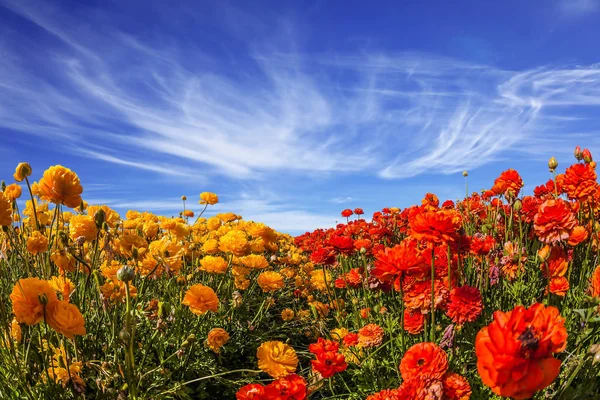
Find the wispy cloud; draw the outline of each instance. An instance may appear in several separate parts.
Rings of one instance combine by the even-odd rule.
[[[560,10],[566,14],[572,16],[577,16],[591,13],[595,12],[600,11],[600,0],[560,0],[558,3]]]
[[[330,199],[330,202],[336,204],[342,204],[347,203],[352,201],[353,199],[354,198],[348,196],[346,197],[335,197]]]

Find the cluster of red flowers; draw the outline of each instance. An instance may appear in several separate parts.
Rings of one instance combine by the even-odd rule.
[[[254,383],[246,385],[240,388],[236,394],[236,400],[303,400],[307,398],[307,384],[304,378],[296,374],[292,374],[276,380],[266,386]]]
[[[317,372],[324,378],[329,378],[337,373],[345,371],[347,367],[347,364],[345,360],[345,356],[339,352],[339,346],[338,342],[321,338],[319,338],[317,343],[309,344],[309,351],[315,355],[316,359],[311,361],[313,371]]]

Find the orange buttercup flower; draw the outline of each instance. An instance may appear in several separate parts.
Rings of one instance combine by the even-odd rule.
[[[478,370],[484,384],[490,387],[497,395],[519,399],[528,399],[554,381],[560,372],[561,361],[555,358],[552,354],[561,352],[566,348],[567,332],[558,309],[537,303],[527,309],[518,305],[514,310],[507,312],[496,311],[492,323],[478,332],[475,344]]]
[[[217,256],[213,256],[207,255],[200,260],[200,270],[205,272],[219,274],[223,274],[227,272],[228,266],[228,262],[224,258]]]
[[[588,233],[587,229],[583,226],[578,226],[574,227],[568,239],[568,244],[571,246],[576,246],[581,243],[585,241],[588,237]]]
[[[399,394],[399,390],[397,389],[385,389],[381,391],[370,395],[365,399],[367,400],[400,400]]]
[[[218,196],[214,193],[208,192],[204,192],[200,194],[200,199],[199,203],[202,204],[209,205],[213,205],[217,204],[219,200]]]
[[[554,277],[550,279],[549,284],[548,290],[552,293],[559,296],[564,297],[570,288],[569,282],[563,275],[558,277]]]
[[[578,224],[574,214],[571,209],[570,204],[560,198],[547,200],[540,205],[538,212],[535,216],[534,221],[534,228],[539,240],[545,243],[555,243],[569,238],[572,229]]]
[[[7,185],[4,191],[4,196],[10,200],[13,201],[17,200],[21,196],[22,192],[22,189],[20,185],[16,184]]]
[[[358,340],[359,344],[363,347],[375,347],[381,345],[383,341],[384,335],[384,331],[379,325],[375,324],[369,324],[359,329],[358,334]]]
[[[190,287],[190,288],[185,294],[182,304],[183,304],[189,307],[191,312],[197,315],[203,315],[208,311],[217,312],[219,303],[218,297],[212,288],[201,284],[197,284]]]
[[[423,207],[425,210],[430,211],[435,210],[439,208],[439,201],[438,197],[434,194],[431,193],[427,193],[421,202]]]
[[[600,297],[600,265],[595,268],[591,278],[589,292],[590,292],[590,296],[595,297]]]
[[[438,211],[427,211],[416,214],[410,223],[410,234],[414,239],[428,241],[434,243],[443,243],[452,242],[456,240],[460,226],[460,222],[453,210],[442,210]]]
[[[13,176],[16,181],[21,182],[27,177],[29,177],[32,173],[32,169],[29,163],[23,162],[22,162],[17,165],[15,172]]]
[[[0,226],[9,226],[13,223],[12,201],[8,198],[2,193],[0,191]]]
[[[284,377],[295,372],[298,364],[298,358],[295,351],[291,346],[279,341],[269,341],[261,344],[257,351],[258,365],[259,368],[274,378]]]
[[[72,239],[76,240],[81,237],[85,238],[85,240],[90,242],[96,239],[98,232],[96,224],[92,216],[84,215],[76,215],[71,218],[69,224],[69,232]]]
[[[563,189],[567,194],[570,199],[583,200],[593,195],[597,190],[598,185],[596,181],[597,177],[595,170],[588,164],[582,164],[578,163],[569,167],[562,176],[561,182]]]
[[[66,300],[59,300],[48,307],[49,312],[47,320],[49,325],[56,331],[70,339],[74,339],[74,335],[86,335],[85,322],[83,316],[77,307]]]
[[[46,251],[48,246],[48,238],[38,231],[34,231],[27,239],[27,248],[28,252],[34,255]]]
[[[416,335],[423,331],[424,327],[425,316],[418,310],[414,311],[404,310],[404,328],[408,333]]]
[[[191,210],[184,210],[182,214],[183,214],[183,216],[190,218],[194,217],[194,212]]]
[[[81,195],[83,191],[80,181],[76,173],[65,167],[58,165],[51,167],[45,171],[42,178],[38,183],[39,197],[43,200],[58,204],[63,204],[71,208],[75,208],[80,206],[82,202]]]
[[[398,389],[397,399],[406,399],[425,400],[442,399],[444,394],[442,382],[441,380],[427,375],[418,375],[408,380],[406,379]],[[393,400],[395,400],[392,396]]]
[[[61,293],[63,299],[68,301],[75,288],[73,283],[70,279],[63,276],[53,276],[48,282],[53,289],[57,292]]]
[[[230,340],[230,336],[228,332],[221,328],[214,328],[209,331],[207,338],[206,344],[212,351],[218,354],[222,346],[226,344]]]
[[[562,248],[558,247],[552,247],[549,256],[546,261],[540,265],[542,272],[545,277],[560,277],[564,276],[567,270],[569,262],[568,263],[567,255]]]
[[[465,285],[457,288],[453,288],[450,293],[446,314],[451,318],[454,323],[461,325],[467,322],[473,322],[480,316],[483,309],[482,298],[480,291],[477,288]]]
[[[513,169],[509,169],[503,172],[502,172],[500,176],[494,181],[494,185],[491,190],[497,195],[509,195],[516,196],[524,185],[523,181],[518,172]]]
[[[47,281],[32,277],[30,278],[21,279],[16,283],[10,296],[13,306],[13,313],[18,322],[22,322],[28,325],[35,325],[44,319],[44,303],[47,310],[58,301],[56,293],[52,288]]]
[[[285,287],[284,277],[280,273],[273,271],[267,271],[260,274],[257,279],[257,283],[264,292],[272,292],[276,291]]]
[[[439,346],[434,343],[428,342],[425,342],[414,345],[406,351],[401,361],[400,368],[402,379],[408,381],[417,376],[424,376],[436,379],[441,379],[448,369],[448,359],[446,354]]]
[[[388,281],[395,280],[404,275],[414,276],[420,279],[425,278],[430,272],[430,266],[417,247],[415,240],[405,240],[392,248],[386,248],[376,255],[375,267],[370,274],[382,281]]]
[[[458,374],[449,372],[444,375],[442,379],[443,389],[444,395],[444,399],[453,400],[469,400],[472,392],[469,382],[462,376]]]
[[[406,305],[407,310],[414,311],[419,311],[425,314],[429,313],[431,309],[431,281],[418,281],[406,286],[404,293],[403,299]],[[447,288],[442,280],[436,279],[434,283],[434,299],[436,308],[440,308],[445,301],[448,294]]]

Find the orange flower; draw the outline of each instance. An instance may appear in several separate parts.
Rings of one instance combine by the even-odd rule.
[[[63,276],[59,277],[54,275],[48,282],[51,287],[57,292],[61,293],[63,300],[69,300],[70,296],[75,289],[73,283],[70,279]]]
[[[27,239],[27,248],[28,252],[34,255],[46,251],[48,246],[48,238],[42,234],[38,231],[34,231]]]
[[[184,210],[183,212],[183,216],[190,218],[194,217],[194,212],[191,210]]]
[[[444,375],[442,379],[444,396],[444,399],[451,400],[469,400],[472,392],[471,388],[468,381],[462,376],[458,374],[449,372]]]
[[[16,184],[11,184],[6,187],[4,191],[4,196],[10,200],[10,201],[14,201],[21,197],[22,191],[22,189],[20,185]]]
[[[78,177],[74,172],[67,168],[58,165],[51,167],[44,172],[42,179],[38,182],[39,197],[43,200],[58,204],[63,204],[71,208],[75,208],[81,205],[82,201],[81,196],[83,190]]]
[[[214,328],[209,331],[208,336],[206,342],[207,346],[214,352],[218,354],[222,346],[226,344],[230,340],[230,336],[227,331],[221,328]]]
[[[595,268],[591,278],[589,292],[590,292],[590,296],[595,297],[600,297],[600,265]]]
[[[22,322],[28,325],[34,325],[40,322],[44,317],[44,302],[47,309],[58,301],[56,293],[51,287],[47,281],[32,277],[30,278],[21,279],[16,283],[10,296],[13,306],[13,313],[18,322]]]
[[[545,243],[555,243],[569,238],[572,229],[577,225],[577,221],[568,202],[567,204],[562,198],[547,200],[540,205],[538,212],[534,218],[534,228],[539,240]]]
[[[217,312],[219,303],[218,297],[212,288],[201,284],[197,284],[190,287],[190,288],[185,294],[182,304],[188,306],[191,312],[197,315],[203,315],[208,311]]]
[[[418,376],[423,376],[435,379],[441,379],[448,369],[448,361],[446,353],[438,346],[434,343],[428,342],[425,342],[414,345],[406,351],[400,365],[401,377],[406,381]]]
[[[537,303],[526,309],[522,306],[518,306],[513,310],[505,313],[500,311],[494,312],[494,321],[478,333],[475,344],[478,370],[484,384],[490,387],[494,393],[506,397],[512,397],[516,399],[528,399],[554,381],[560,372],[561,361],[553,357],[553,353],[562,352],[566,347],[567,333],[564,323],[564,319],[560,317],[558,309]]]
[[[219,200],[218,196],[214,193],[208,192],[204,192],[200,194],[200,199],[199,204],[213,205],[217,204]]]
[[[21,182],[27,177],[29,177],[32,173],[32,169],[29,163],[23,162],[22,162],[17,165],[15,172],[13,176],[16,181]]]
[[[66,300],[59,300],[48,307],[49,311],[47,321],[48,323],[54,330],[70,339],[74,339],[74,335],[86,335],[85,322],[83,316],[77,307]]]
[[[567,279],[563,276],[558,276],[560,277],[555,277],[551,278],[549,284],[549,288],[548,288],[550,292],[559,296],[564,297],[569,289],[570,289],[570,285]]]
[[[501,195],[503,194],[507,196],[511,195],[516,197],[523,185],[524,185],[522,179],[518,173],[518,172],[513,169],[509,169],[503,172],[502,172],[500,176],[494,181],[494,185],[491,190],[497,195]]]
[[[421,203],[424,209],[428,211],[432,211],[438,209],[439,205],[439,201],[438,197],[434,194],[428,192],[422,200]]]
[[[90,242],[96,239],[98,232],[96,224],[92,216],[84,215],[76,215],[71,218],[69,224],[69,232],[72,239],[75,240],[82,236],[85,240]]]
[[[397,279],[404,274],[416,277],[420,279],[425,278],[430,271],[430,266],[418,250],[415,240],[405,240],[392,248],[385,248],[384,251],[380,251],[376,256],[375,267],[370,273],[381,281],[388,281]]]
[[[580,226],[577,226],[572,230],[568,240],[568,244],[573,247],[585,241],[588,237],[588,232],[586,228],[582,226],[578,225]]]
[[[424,328],[425,317],[419,310],[410,312],[408,309],[404,311],[404,328],[408,333],[416,335],[422,332]]]
[[[598,185],[596,181],[597,177],[596,173],[590,164],[581,164],[577,163],[569,167],[562,176],[561,184],[570,199],[583,200],[591,196],[593,196],[597,189]]]
[[[441,380],[425,375],[419,375],[404,381],[398,389],[397,399],[426,400],[443,399],[443,386]]]
[[[399,396],[399,393],[398,389],[385,389],[381,391],[370,395],[365,399],[367,400],[401,400]]]
[[[476,288],[466,285],[452,289],[450,293],[446,314],[451,318],[454,323],[461,325],[467,322],[474,322],[481,314],[483,308],[481,292]]]
[[[548,258],[546,262],[540,265],[542,272],[545,277],[560,277],[564,276],[567,270],[568,266],[568,261],[567,256],[562,248],[558,247],[552,247]]]
[[[260,274],[257,279],[258,284],[264,292],[272,292],[276,291],[285,287],[285,283],[283,277],[280,273],[273,271],[267,271]]]
[[[217,256],[213,256],[207,255],[200,260],[200,270],[204,271],[209,273],[222,274],[226,273],[228,266],[228,262],[221,257]]]
[[[439,211],[427,211],[416,214],[410,223],[410,234],[414,239],[428,241],[434,243],[441,243],[452,242],[456,239],[458,230],[460,227],[460,221],[452,210],[441,210]]]
[[[414,311],[420,311],[425,314],[429,313],[431,309],[431,281],[418,281],[407,286],[404,291],[403,299],[406,305],[407,310]],[[448,292],[442,280],[436,279],[434,283],[435,307],[439,309],[443,304],[446,299]]]
[[[363,347],[375,347],[381,345],[383,341],[384,335],[384,331],[379,325],[375,324],[369,324],[359,329],[358,334],[358,340],[359,344]]]
[[[291,346],[279,341],[269,341],[261,344],[257,351],[258,365],[259,368],[274,378],[284,377],[296,371],[298,363],[298,358],[295,351]]]
[[[0,193],[0,226],[9,226],[13,223],[12,212],[12,203],[9,198],[5,197],[4,193]]]

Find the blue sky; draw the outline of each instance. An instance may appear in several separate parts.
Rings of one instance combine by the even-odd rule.
[[[62,164],[78,172],[84,186],[84,199],[95,204],[107,204],[123,213],[128,209],[148,210],[169,216],[179,212],[181,194],[196,204],[200,191],[218,192],[222,202],[212,211],[233,211],[292,234],[335,224],[342,208],[362,207],[369,214],[386,206],[404,207],[419,201],[425,192],[436,192],[442,201],[464,195],[463,169],[468,169],[470,189],[489,188],[499,172],[512,166],[520,171],[529,190],[548,179],[547,158],[557,156],[561,170],[571,163],[575,144],[600,153],[600,40],[600,0],[358,2],[354,1],[72,1],[0,0],[0,159],[1,177],[9,182],[17,162],[30,161],[36,180],[49,165]]]

